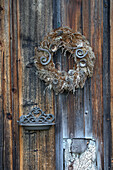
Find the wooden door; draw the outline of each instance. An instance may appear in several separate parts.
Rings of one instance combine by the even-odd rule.
[[[113,103],[112,98],[112,89],[110,92],[110,83],[112,87],[113,78],[112,73],[112,29],[113,25],[112,16],[113,6],[112,1],[103,0],[19,0],[0,0],[0,7],[0,75],[0,137],[0,169],[9,170],[34,170],[57,170],[82,168],[87,169],[95,168],[99,170],[104,169],[106,170],[111,168],[111,150],[113,150],[111,143],[111,123],[113,124],[112,107]],[[46,34],[47,33],[61,26],[67,26],[73,29],[75,32],[78,31],[85,35],[89,42],[96,56],[96,60],[93,77],[87,80],[83,89],[77,89],[74,94],[65,92],[56,96],[53,90],[45,90],[46,86],[44,82],[39,79],[36,73],[36,69],[32,65],[32,59],[35,54],[35,48],[43,39]],[[18,125],[17,121],[21,115],[28,113],[34,106],[37,106],[48,113],[55,115],[56,121],[56,125],[51,127],[50,130],[44,131],[27,131]],[[58,54],[58,59],[64,69],[68,69],[64,59]],[[84,155],[89,153],[88,148],[92,149],[88,158]],[[92,156],[96,157],[93,160]]]

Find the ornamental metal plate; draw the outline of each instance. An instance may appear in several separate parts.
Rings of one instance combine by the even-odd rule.
[[[27,130],[46,130],[50,128],[50,126],[55,125],[54,120],[55,122],[55,118],[53,114],[47,114],[40,109],[41,108],[35,107],[26,115],[22,115],[19,120],[18,122],[20,126],[26,127],[24,128]]]

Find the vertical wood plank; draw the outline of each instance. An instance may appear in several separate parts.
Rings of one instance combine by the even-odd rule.
[[[63,117],[65,124],[63,128],[63,134],[65,134],[66,135],[62,137],[65,138],[70,138],[72,135],[74,139],[75,138],[83,138],[85,137],[84,128],[84,112],[83,108],[84,102],[83,95],[84,97],[84,90],[82,89],[77,89],[75,93],[75,94],[70,93],[66,95],[65,96],[67,100],[66,101],[65,107],[67,107],[67,112],[64,113]],[[63,8],[62,11],[61,18],[62,16],[62,25],[64,26],[68,26],[74,30],[75,32],[78,31],[82,32],[82,20],[81,15],[82,5],[82,1],[69,1],[63,0],[62,3]],[[70,60],[70,65],[67,67],[71,68],[71,62]],[[67,121],[67,126],[66,124]]]
[[[3,116],[3,91],[2,93],[3,86],[2,88],[3,82],[3,73],[2,75],[3,71],[3,52],[4,54],[3,39],[2,37],[3,33],[3,25],[4,27],[3,23],[4,25],[3,18],[4,20],[3,16],[4,18],[3,4],[4,6],[3,1],[0,1],[0,9],[1,7],[0,14],[0,21],[1,19],[0,28],[0,33],[1,31],[0,38],[0,137],[1,135],[0,140],[0,169],[3,169],[3,121],[4,123]]]
[[[55,135],[55,140],[56,156],[56,169],[62,168],[60,169],[63,170],[63,134],[62,119],[62,104],[63,104],[62,100],[62,96],[60,94],[59,96],[55,96],[55,112],[56,120]]]
[[[3,86],[2,81],[2,64],[3,62],[2,61],[3,57],[3,53],[2,48],[1,46],[0,53],[0,57],[1,55],[0,62],[0,137],[1,135],[0,140],[0,169],[3,169],[3,109],[2,106],[3,108],[3,104],[2,89],[2,84]]]
[[[94,76],[92,78],[91,88],[92,92],[92,107],[93,125],[93,134],[96,139],[98,153],[97,151],[97,163],[98,169],[102,169],[104,168],[103,163],[104,156],[103,155],[103,95],[102,91],[103,93],[102,85],[103,87],[102,76],[103,72],[102,63],[103,62],[102,53],[103,47],[102,49],[103,41],[103,5],[103,1],[99,0],[94,2],[92,0],[91,7],[94,10],[91,10],[91,46],[93,47],[95,55],[96,55],[96,60],[94,72]]]
[[[31,109],[37,105],[39,107],[44,111],[54,114],[53,99],[53,92],[49,90],[44,91],[46,87],[44,83],[38,79],[35,68],[26,68],[26,66],[31,60],[31,59],[35,54],[35,46],[38,46],[40,42],[44,37],[46,33],[52,30],[52,20],[53,16],[52,11],[52,0],[51,1],[39,0],[33,1],[35,0],[29,0],[27,1],[20,1],[19,6],[21,7],[19,8],[20,14],[20,38],[21,36],[20,42],[21,46],[22,66],[22,79],[23,109],[23,114],[27,114]],[[50,170],[55,169],[55,138],[54,127],[53,127],[48,131],[40,131],[34,132],[27,134],[28,132],[24,131],[23,134],[23,149],[25,146],[25,151],[23,154],[24,159],[23,160],[23,169],[45,169]],[[20,140],[21,142],[21,137]]]
[[[85,84],[84,89],[84,124],[85,130],[84,128],[85,133],[85,137],[88,138],[92,138],[92,122],[93,124],[92,119],[92,105],[91,90],[91,79],[88,79]],[[89,42],[90,42],[91,38],[91,8],[90,3],[92,2],[86,0],[84,1],[82,1],[82,12],[81,16],[82,20],[82,32],[85,37],[86,37]]]
[[[3,24],[3,35],[2,33],[3,39],[3,47],[2,64],[2,88],[3,96],[2,94],[3,102],[2,109],[4,117],[4,146],[3,159],[4,163],[3,168],[5,169],[9,169],[9,170],[13,169],[13,163],[12,146],[12,106],[11,85],[11,63],[10,38],[10,2],[9,0],[5,0],[3,4],[3,10],[4,14],[3,19],[4,20],[2,24]]]
[[[113,169],[113,87],[112,89],[113,85],[113,18],[112,20],[113,14],[113,1],[111,0],[110,3],[110,87],[111,99],[110,97],[111,101],[110,106],[111,111],[110,109],[111,117],[111,124],[112,138],[112,150],[111,165],[111,169]]]
[[[22,87],[22,65],[23,59],[21,55],[21,50],[20,35],[20,13],[19,8],[20,10],[19,1],[17,1],[17,44],[18,52],[17,50],[18,62],[18,74],[19,72],[18,77],[18,114],[19,112],[18,116],[20,117],[21,116],[23,112],[23,108],[22,106],[23,102]],[[19,147],[19,162],[20,170],[24,169],[23,168],[23,154],[24,150],[23,145],[23,131],[22,127],[20,127],[19,132],[19,142],[20,140]]]
[[[104,146],[104,169],[111,169],[111,125],[110,108],[110,1],[106,1],[104,0],[103,3],[103,113],[104,117],[103,122],[103,128]]]
[[[15,168],[15,170],[20,169],[20,160],[19,153],[20,149],[19,138],[19,127],[17,121],[19,117],[19,94],[18,77],[19,74],[18,69],[18,61],[19,63],[18,56],[18,31],[17,8],[17,1],[15,0],[16,1],[11,1],[11,11],[12,17],[11,34],[12,39],[11,56],[11,67],[12,85],[12,117],[13,115],[12,124],[12,130],[13,150],[13,168]]]
[[[102,81],[102,56],[103,32],[103,7],[102,5],[103,1],[87,1],[83,1],[84,6],[83,11],[84,14],[83,19],[83,33],[89,40],[96,56],[96,60],[93,77],[92,76],[91,83],[91,87],[90,96],[92,100],[92,103],[93,104],[89,103],[92,108],[90,108],[90,111],[92,111],[93,121],[93,135],[97,140],[97,163],[98,169],[103,169],[103,126],[103,101],[102,96],[103,98],[102,89],[103,91],[102,86],[103,82]],[[87,16],[86,11],[90,12],[89,13],[89,17]],[[87,88],[87,92],[88,94],[88,90]],[[87,9],[87,10],[84,9],[88,8]]]
[[[75,121],[75,125],[81,124],[84,126],[82,127],[81,128],[81,132],[80,136],[76,134],[78,131],[79,133],[80,128],[75,128],[75,134],[74,137],[80,137],[92,138],[97,139],[97,161],[98,169],[103,169],[103,158],[104,160],[103,153],[103,79],[103,75],[101,75],[106,73],[102,73],[104,67],[102,66],[103,58],[102,56],[103,52],[103,1],[99,0],[93,1],[71,1],[67,0],[69,1],[64,1],[64,15],[62,18],[63,25],[67,25],[76,31],[79,31],[85,35],[86,37],[90,42],[94,52],[96,56],[96,62],[93,76],[91,80],[87,80],[84,88],[80,93],[77,89],[77,101],[75,105],[76,110],[75,115],[76,120]],[[78,107],[82,108],[80,111]],[[80,115],[83,115],[82,116],[79,120]],[[108,20],[110,19],[106,19],[106,23]],[[79,111],[80,112],[79,116],[78,112]],[[66,129],[68,133],[69,130]],[[104,50],[106,49],[105,47]]]
[[[62,124],[63,108],[62,108],[64,100],[63,101],[63,96],[62,94],[58,94],[58,96],[55,96],[54,99],[55,105],[54,105],[56,121],[55,132],[55,140],[56,156],[56,169],[64,170],[63,169],[63,129]],[[53,28],[55,29],[60,27],[61,25],[61,1],[59,0],[53,0]],[[60,62],[61,64],[62,58],[61,53],[59,50],[56,55],[57,55],[57,59],[56,59],[55,63],[58,62]]]

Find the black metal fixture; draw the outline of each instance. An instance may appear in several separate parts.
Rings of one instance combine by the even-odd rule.
[[[55,118],[54,115],[50,114],[47,114],[40,109],[41,108],[35,107],[26,115],[22,115],[19,119],[19,121],[16,121],[20,124],[19,125],[24,127],[26,131],[27,130],[47,130],[53,125],[55,125],[54,120],[55,122]]]

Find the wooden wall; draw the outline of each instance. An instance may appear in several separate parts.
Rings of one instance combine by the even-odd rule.
[[[112,56],[112,43],[112,31],[113,24],[112,17],[113,6],[112,1],[104,0],[24,0],[1,0],[0,3],[0,82],[0,161],[0,169],[11,170],[21,170],[25,169],[30,170],[55,170],[63,170],[63,138],[67,139],[71,138],[76,139],[88,139],[96,141],[97,153],[97,166],[99,170],[104,169],[110,169],[111,165],[111,144],[111,119],[112,121],[112,133],[113,131],[113,116],[110,117],[110,103],[111,105],[111,115],[113,115],[112,88],[110,89],[110,84],[113,85]],[[76,90],[74,95],[66,92],[57,96],[50,90],[45,90],[45,84],[38,79],[35,68],[27,68],[26,65],[31,62],[34,55],[34,49],[43,39],[47,32],[50,32],[53,28],[57,28],[61,26],[68,26],[74,30],[80,32],[86,36],[90,43],[96,56],[96,60],[93,77],[87,80],[84,88]],[[22,128],[19,127],[17,121],[20,116],[29,112],[36,105],[48,113],[55,114],[56,120],[56,128],[52,127],[49,131],[26,131]],[[57,61],[61,62],[62,69],[67,69],[71,67],[72,61],[67,62],[59,53]]]
[[[111,90],[110,88],[111,95],[110,99],[111,99],[110,105],[111,103],[110,107],[111,105],[110,109],[111,107],[111,125],[112,135],[111,133],[112,139],[112,148],[111,146],[112,150],[111,165],[111,169],[113,169],[113,18],[112,20],[113,12],[113,1],[111,0],[110,3],[110,82]]]

